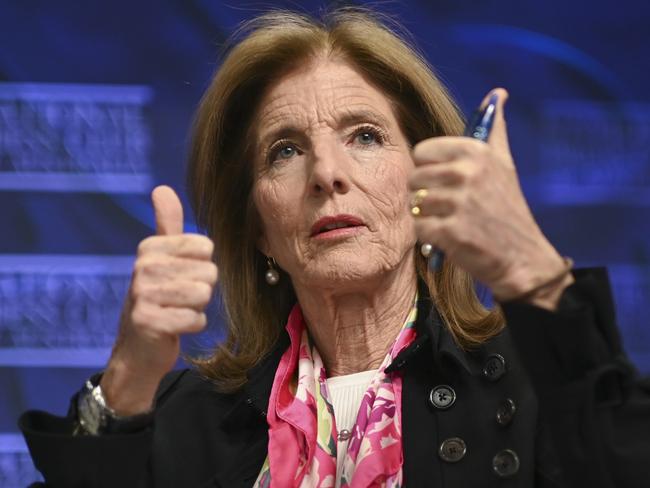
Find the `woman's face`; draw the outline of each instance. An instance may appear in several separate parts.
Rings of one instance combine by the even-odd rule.
[[[400,129],[388,99],[344,62],[321,59],[313,62],[309,67],[290,73],[269,88],[263,97],[256,119],[256,176],[253,197],[264,227],[257,246],[263,253],[274,258],[291,277],[294,285],[329,287],[366,282],[412,264],[412,253],[416,238],[412,219],[407,207],[407,176],[413,166],[408,141]]]

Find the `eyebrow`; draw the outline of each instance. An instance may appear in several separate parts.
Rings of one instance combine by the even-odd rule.
[[[371,110],[351,110],[342,117],[340,119],[338,123],[340,127],[348,127],[352,125],[356,125],[361,123],[368,122],[382,126],[387,129],[390,125],[387,119],[383,115]]]
[[[347,110],[345,114],[338,118],[337,124],[338,128],[342,128],[363,123],[370,123],[381,126],[387,130],[390,125],[387,118],[380,114],[372,110],[360,109],[362,110]],[[268,147],[271,143],[281,139],[295,137],[304,132],[304,129],[292,123],[281,124],[278,128],[272,130],[259,139],[262,147]]]

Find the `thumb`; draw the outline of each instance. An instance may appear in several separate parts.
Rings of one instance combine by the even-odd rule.
[[[488,140],[488,144],[499,151],[501,153],[508,156],[508,160],[512,162],[508,138],[507,127],[504,112],[505,105],[509,96],[508,92],[503,88],[497,88],[490,91],[483,101],[481,106],[483,107],[487,104],[491,97],[496,95],[497,98],[496,111],[491,131]]]
[[[174,235],[183,233],[183,209],[179,198],[172,188],[168,186],[162,185],[155,188],[152,192],[151,196],[154,209],[156,225],[156,233],[159,235]]]

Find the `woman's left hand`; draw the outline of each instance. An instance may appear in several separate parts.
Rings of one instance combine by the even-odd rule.
[[[506,301],[518,297],[561,274],[566,265],[564,260],[541,232],[522,193],[513,159],[509,147],[503,108],[508,95],[504,89],[495,89],[487,96],[483,103],[495,92],[498,96],[497,110],[492,130],[487,143],[467,137],[436,137],[425,140],[416,145],[412,155],[416,166],[409,179],[409,185],[413,196],[417,190],[426,189],[426,196],[418,199],[419,215],[414,219],[419,243],[429,243],[443,251],[448,259],[488,286],[499,301]],[[554,294],[546,290],[542,297],[531,296],[529,301],[547,308],[554,308],[561,293],[573,280],[568,273],[564,279],[555,284]]]

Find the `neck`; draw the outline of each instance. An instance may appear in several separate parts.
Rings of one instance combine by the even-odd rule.
[[[354,373],[379,368],[389,349],[395,340],[412,306],[417,284],[416,274],[412,258],[409,263],[375,280],[364,281],[363,286],[352,283],[348,286],[339,286],[333,289],[313,288],[305,286],[295,286],[297,296],[309,331],[330,377]]]

